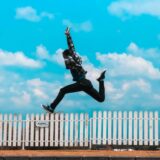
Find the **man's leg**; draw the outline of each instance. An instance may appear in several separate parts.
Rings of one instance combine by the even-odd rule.
[[[64,97],[66,95],[64,94],[71,93],[81,91],[82,91],[82,89],[81,85],[78,84],[80,83],[76,83],[69,85],[62,88],[60,90],[57,96],[53,102],[50,104],[52,105],[50,105],[53,110],[56,108],[56,107]]]
[[[85,86],[83,89],[84,93],[85,92],[96,100],[100,102],[103,102],[105,99],[105,92],[104,81],[99,81],[99,92],[94,88],[93,87],[89,87]]]

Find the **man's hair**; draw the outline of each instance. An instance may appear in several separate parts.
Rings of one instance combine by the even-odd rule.
[[[69,49],[65,49],[62,54],[63,54],[63,57],[66,58],[70,55],[70,53]]]

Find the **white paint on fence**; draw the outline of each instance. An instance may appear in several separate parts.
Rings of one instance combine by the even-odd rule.
[[[138,129],[138,113],[136,112],[134,112],[134,145],[137,145],[137,140],[138,138],[137,139],[138,132],[137,127]]]
[[[17,144],[17,122],[18,118],[17,120],[17,115],[14,115],[13,124],[13,146],[15,147]]]
[[[111,145],[112,143],[112,112],[109,111],[108,114],[108,144]]]
[[[0,114],[0,146],[9,147],[44,147],[87,147],[93,145],[132,145],[159,146],[159,119],[158,112],[120,112],[108,112],[104,111],[104,112],[98,111],[93,113],[93,118],[89,118],[89,114],[72,114],[74,113],[68,114],[59,113],[51,114],[36,114],[26,115],[26,120],[22,120],[22,115],[18,115],[6,114],[4,115]],[[37,126],[38,121],[39,122],[47,123],[47,126],[39,125]]]
[[[9,125],[8,129],[9,127],[8,132],[8,146],[12,146],[12,126],[13,128],[12,123],[12,114],[9,114]]]
[[[49,145],[49,128],[47,128],[50,126],[45,127],[45,146],[48,147]],[[49,124],[49,113],[47,113],[45,117],[46,122]]]
[[[122,112],[118,112],[118,145],[122,145]]]
[[[98,113],[98,143],[96,144],[100,145],[101,143],[101,138],[102,124],[102,112],[100,110]]]
[[[63,135],[64,135],[63,127],[64,129],[64,114],[62,112],[60,115],[60,146],[62,147],[64,143],[63,144],[64,139],[63,141],[64,137]]]
[[[149,123],[149,129],[150,131],[149,130],[150,135],[149,140],[149,145],[153,145],[153,113],[151,111],[149,114],[149,120],[150,118]]]
[[[3,121],[2,123],[3,117],[1,113],[0,115],[0,148],[2,145],[3,136],[2,138],[3,129],[2,127]]]
[[[129,112],[129,132],[128,145],[132,145],[132,112]]]
[[[29,146],[29,129],[30,131],[29,127],[30,121],[28,113],[26,116],[26,124],[25,137],[25,146]]]
[[[69,146],[68,145],[68,114],[66,114],[65,117],[65,147]]]
[[[158,137],[159,133],[158,124],[158,112],[155,112],[155,145],[158,146]]]
[[[39,135],[40,131],[40,129],[39,126],[38,128],[36,124],[35,129],[35,146],[38,147],[39,145],[39,137],[40,133]],[[36,114],[36,122],[40,121],[39,120],[39,114]]]
[[[40,147],[44,146],[44,128],[42,126],[40,129]],[[41,114],[40,116],[40,120],[43,121],[44,121],[44,114]]]
[[[8,115],[6,113],[4,116],[4,128],[3,141],[3,146],[7,146],[7,131],[8,133],[7,129],[8,119]]]
[[[89,116],[86,112],[85,117],[85,142],[84,146],[87,147],[88,145],[88,132],[89,128],[88,130],[89,124]]]
[[[18,145],[20,148],[22,141],[22,128],[23,130],[22,125],[22,115],[20,113],[18,116],[18,136],[17,134],[18,140]]]
[[[83,136],[84,132],[83,133],[84,129],[84,116],[82,112],[80,115],[80,146],[83,147],[83,141],[84,143],[83,139],[84,135]]]
[[[55,146],[58,146],[58,142],[59,128],[59,115],[60,114],[56,113],[55,118]]]
[[[34,120],[34,114],[31,114],[31,118],[30,127],[30,146],[33,147],[34,145],[34,131],[35,133],[34,125],[35,121]]]
[[[106,145],[106,139],[107,141],[106,135],[107,137],[106,133],[107,135],[107,112],[105,110],[103,113],[103,120],[102,118],[103,122],[103,145]]]
[[[78,144],[78,131],[79,133],[78,126],[79,123],[78,118],[78,114],[75,114],[75,145],[77,148]]]
[[[144,112],[144,145],[148,145],[148,112]]]
[[[96,133],[97,129],[96,130],[97,124],[96,125],[97,121],[97,112],[94,112],[93,115],[93,144],[96,144],[97,142],[96,134],[97,135]]]
[[[117,143],[117,112],[114,112],[113,115],[113,145],[116,145]]]
[[[73,145],[73,124],[74,120],[73,113],[71,113],[70,118],[70,147],[74,146]]]
[[[54,144],[54,114],[51,114],[50,117],[50,146],[53,147],[54,146],[53,142]]]
[[[127,145],[127,112],[124,112],[123,115],[124,119],[123,120],[123,145]]]
[[[139,145],[143,145],[143,113],[141,111],[139,114]]]

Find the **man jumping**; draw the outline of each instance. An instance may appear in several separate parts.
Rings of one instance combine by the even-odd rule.
[[[64,50],[62,54],[63,54],[64,61],[65,63],[66,69],[69,69],[73,78],[73,81],[75,81],[75,83],[68,85],[60,89],[60,90],[57,96],[54,100],[50,105],[42,105],[43,109],[50,113],[53,113],[55,109],[60,102],[64,97],[66,94],[76,92],[83,91],[92,97],[96,100],[100,102],[103,102],[105,99],[105,89],[104,84],[105,72],[107,71],[103,71],[97,80],[99,83],[99,91],[96,90],[93,86],[90,80],[86,79],[86,73],[87,73],[82,66],[82,61],[81,57],[76,54],[75,48],[71,37],[70,34],[69,28],[67,28],[65,32],[65,34],[67,38],[68,49]]]

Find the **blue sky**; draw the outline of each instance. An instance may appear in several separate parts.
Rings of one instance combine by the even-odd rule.
[[[87,112],[91,113],[95,110],[134,111],[159,111],[160,109],[160,51],[160,0],[115,0],[102,1],[96,0],[90,0],[86,1],[78,0],[75,2],[72,0],[65,1],[53,0],[41,0],[37,1],[29,0],[7,0],[0,3],[0,11],[0,80],[1,84],[0,91],[0,105],[1,113],[40,113],[45,112],[40,108],[40,104],[50,103],[56,96],[60,88],[68,84],[72,84],[72,80],[69,71],[65,69],[61,53],[67,47],[64,32],[66,26],[71,27],[71,33],[77,51],[83,58],[83,62],[84,68],[88,71],[87,78],[91,80],[94,86],[98,89],[98,84],[96,80],[102,70],[107,69],[107,74],[105,82],[106,90],[106,100],[102,103],[97,102],[83,92],[67,95],[57,108],[56,111],[65,112]]]

